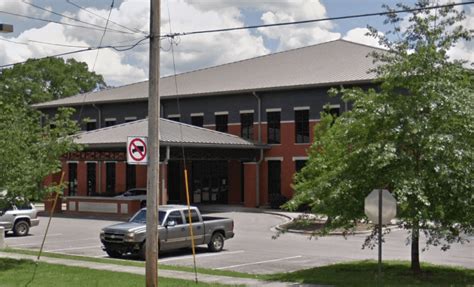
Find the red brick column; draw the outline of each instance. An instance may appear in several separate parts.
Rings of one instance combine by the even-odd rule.
[[[241,165],[240,161],[235,160],[231,160],[229,161],[228,162],[228,203],[231,204],[240,204],[241,202]]]
[[[87,176],[86,165],[84,161],[79,161],[77,165],[77,179],[78,183],[77,190],[77,196],[87,196]]]
[[[145,165],[137,165],[136,168],[136,187],[139,188],[146,188],[147,186],[147,166]]]
[[[163,164],[160,164],[160,172],[159,170],[160,176],[160,193],[159,204],[167,204],[168,200],[168,187],[167,178],[168,166],[167,162],[166,164],[161,163]]]
[[[244,206],[247,207],[256,207],[256,170],[257,164],[255,163],[244,163]]]
[[[125,192],[126,186],[126,162],[120,161],[119,160],[116,164],[116,186],[115,191],[116,193],[120,193]]]

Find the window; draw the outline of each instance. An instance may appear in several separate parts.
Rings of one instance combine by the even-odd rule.
[[[204,117],[201,115],[197,116],[191,116],[191,124],[195,126],[202,127],[203,127],[203,125]]]
[[[240,114],[241,120],[241,137],[247,139],[253,140],[253,113],[242,113]]]
[[[117,123],[115,118],[109,118],[105,119],[105,127],[108,127],[116,125],[116,123]]]
[[[340,105],[328,105],[324,107],[325,112],[326,112],[332,115],[333,119],[331,125],[334,124],[335,119],[340,116]]]
[[[87,195],[91,196],[96,194],[96,163],[87,163]]]
[[[218,114],[220,115],[215,115],[215,119],[216,131],[228,133],[228,115],[226,114]]]
[[[281,194],[281,161],[277,160],[269,160],[268,163],[268,193],[269,195],[276,194]]]
[[[68,182],[69,196],[75,196],[77,192],[78,181],[77,180],[77,168],[78,164],[76,163],[68,163]]]
[[[267,125],[268,143],[271,144],[279,144],[280,142],[280,123],[281,113],[276,111],[274,112],[267,112]]]
[[[116,194],[115,193],[116,171],[115,166],[116,168],[116,164],[113,162],[107,162],[106,165],[106,193],[110,195]]]
[[[309,110],[295,110],[295,142],[298,143],[309,143]]]
[[[132,122],[132,121],[136,121],[137,119],[137,117],[125,117],[124,120],[125,123]]]
[[[87,121],[86,124],[86,131],[88,131],[95,130],[97,127],[96,121],[94,120],[92,121]]]
[[[180,115],[178,114],[174,114],[172,115],[168,115],[168,119],[173,121],[180,122]]]
[[[307,160],[295,160],[295,171],[298,172],[306,165]]]
[[[191,215],[192,223],[200,222],[200,219],[198,214],[196,210],[195,209],[191,209]],[[189,212],[187,209],[185,212],[185,217],[186,223],[189,223]]]
[[[175,221],[177,226],[178,225],[185,223],[183,221],[182,215],[180,211],[173,211],[168,215],[167,222],[171,221]]]
[[[136,187],[136,166],[127,164],[126,167],[126,189],[128,190]]]

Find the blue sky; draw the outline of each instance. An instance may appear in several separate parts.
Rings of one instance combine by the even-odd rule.
[[[310,45],[341,38],[376,46],[375,40],[364,36],[366,26],[371,25],[384,32],[390,28],[383,25],[384,17],[368,17],[364,18],[334,21],[296,26],[271,28],[207,35],[185,36],[180,38],[175,50],[176,61],[178,72],[187,71],[248,58],[279,51]],[[260,1],[248,0],[162,0],[162,28],[164,32],[169,32],[168,2],[170,6],[171,22],[174,32],[188,31],[321,18],[376,12],[382,11],[382,4],[393,6],[400,1],[388,0],[264,0]],[[55,46],[37,43],[31,41],[42,41],[52,43],[94,47],[98,45],[103,32],[25,19],[0,13],[0,23],[9,23],[15,25],[15,32],[10,34],[0,34],[0,40],[5,39],[19,43],[0,41],[0,65],[22,61],[32,57],[39,57],[76,50],[77,48]],[[148,69],[148,46],[145,42],[132,50],[121,52],[108,49],[100,50],[95,67],[95,71],[104,75],[107,83],[116,86],[147,79]],[[125,26],[148,31],[149,0],[115,0],[111,16],[112,20]],[[27,0],[36,5],[100,26],[105,25],[104,20],[77,8],[63,0]],[[85,25],[35,8],[23,3],[19,0],[0,0],[0,11],[10,12],[80,25]],[[143,34],[126,34],[109,31],[105,36],[103,44],[121,45],[135,43]],[[111,0],[69,0],[105,17],[109,11]],[[162,75],[173,73],[169,42],[162,41]],[[452,54],[459,58],[465,57],[471,60],[474,50],[471,44],[463,44]],[[88,63],[92,68],[97,52],[93,51],[69,56]],[[473,28],[473,7],[465,7],[469,17],[464,24]],[[110,23],[109,28],[120,30],[125,29]],[[414,0],[406,0],[402,3],[412,5]],[[433,0],[434,3],[445,3],[445,0]]]

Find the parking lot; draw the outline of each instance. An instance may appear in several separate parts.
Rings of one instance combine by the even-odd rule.
[[[285,234],[276,239],[271,239],[275,232],[274,227],[287,219],[273,214],[236,212],[213,213],[212,215],[234,218],[236,237],[225,242],[224,252],[216,253],[210,253],[205,246],[199,247],[197,251],[197,263],[198,267],[237,271],[251,273],[265,273],[284,272],[324,265],[337,262],[362,259],[377,259],[377,250],[361,250],[365,235],[350,236],[346,239],[340,236],[332,236],[310,240],[307,236],[298,234]],[[108,257],[101,249],[99,234],[101,228],[118,222],[108,220],[65,218],[53,218],[45,245],[44,251],[96,257]],[[439,264],[457,265],[474,268],[474,243],[464,245],[456,244],[449,251],[445,252],[433,247],[421,254],[421,260]],[[410,259],[410,248],[406,244],[406,231],[397,230],[390,233],[387,237],[383,252],[384,259]],[[31,228],[31,234],[26,237],[15,237],[8,235],[5,241],[9,247],[39,250],[48,218],[41,217],[40,227]],[[192,254],[190,250],[179,250],[179,251],[160,255],[160,263],[174,265],[181,265],[192,266]],[[132,258],[128,260],[139,260]]]

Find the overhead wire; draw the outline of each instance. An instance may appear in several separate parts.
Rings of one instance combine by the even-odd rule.
[[[94,27],[90,26],[86,26],[69,23],[48,19],[41,18],[32,16],[15,13],[6,11],[0,10],[0,13],[13,16],[35,20],[45,22],[52,23],[79,28],[92,30],[99,31],[103,31],[103,27],[99,28]],[[111,32],[127,34],[136,34],[136,33],[112,29],[108,30]]]
[[[90,14],[102,19],[106,20],[106,18],[101,15],[94,12],[75,3],[70,0],[66,0],[66,2],[73,6]],[[131,28],[118,23],[113,21],[109,19],[109,22],[114,24],[120,27],[128,30],[133,32],[140,33],[147,35],[148,33],[137,28]]]
[[[179,127],[181,150],[183,162],[183,169],[185,185],[187,207],[188,211],[189,231],[191,239],[191,243],[193,258],[193,262],[195,279],[195,283],[198,283],[197,268],[196,260],[195,239],[194,235],[192,217],[190,205],[190,200],[189,183],[187,165],[183,135],[182,126],[180,123]],[[174,45],[173,40],[174,42],[175,37],[171,37],[173,38],[169,38],[171,51],[173,68],[174,74],[174,82],[176,98],[178,114],[179,114],[181,118],[181,108],[179,94],[175,56]],[[170,9],[169,0],[167,0],[167,8],[169,24],[169,29],[171,35],[172,33],[172,23]]]
[[[48,12],[54,15],[55,15],[68,19],[81,23],[95,27],[100,28],[98,29],[102,29],[105,27],[95,24],[91,23],[63,14],[54,11],[54,10],[42,7],[32,3],[25,0],[22,0],[22,2],[35,8],[40,10]],[[119,31],[121,30],[117,30],[115,31]]]
[[[224,32],[253,29],[273,27],[293,25],[297,25],[329,21],[349,19],[368,17],[375,16],[383,16],[393,14],[406,13],[420,11],[437,9],[442,8],[459,6],[468,5],[474,4],[474,1],[468,1],[466,2],[454,3],[424,7],[408,9],[396,10],[392,10],[380,12],[369,13],[350,15],[340,16],[306,20],[286,22],[275,23],[271,24],[264,24],[245,26],[215,29],[201,30],[187,32],[175,33],[171,33],[162,36],[164,37],[171,37],[213,33]]]

